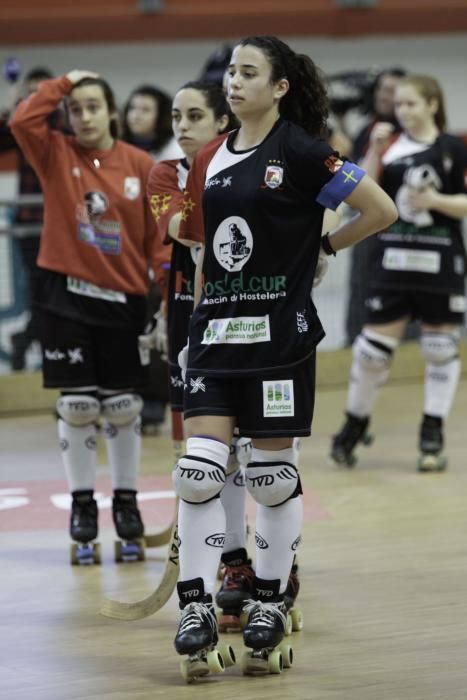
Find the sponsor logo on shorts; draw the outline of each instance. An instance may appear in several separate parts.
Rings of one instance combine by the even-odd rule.
[[[451,295],[449,298],[449,310],[452,312],[458,312],[462,313],[466,311],[466,300],[465,296],[461,295]]]
[[[205,392],[206,390],[206,386],[204,382],[205,378],[203,377],[198,377],[194,379],[190,377],[190,394],[195,394],[199,391]]]
[[[202,344],[210,345],[215,344],[248,344],[271,341],[269,315],[264,316],[254,317],[219,318],[210,320],[203,334]]]
[[[275,417],[294,416],[294,394],[293,379],[288,380],[272,381],[263,381],[263,413],[264,417]]]

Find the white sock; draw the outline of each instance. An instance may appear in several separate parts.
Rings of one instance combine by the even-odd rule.
[[[80,427],[70,425],[60,418],[58,424],[58,432],[65,470],[70,492],[85,490],[94,490],[95,486],[97,461],[96,456],[96,429],[94,424]]]
[[[106,421],[104,425],[104,432],[111,472],[112,482],[113,489],[132,490],[137,491],[137,479],[139,468],[141,452],[141,436],[140,432],[141,420],[139,416],[132,420],[128,425],[118,426]]]
[[[427,363],[425,371],[425,390],[424,413],[428,415],[444,418],[449,414],[458,384],[461,370],[461,362],[458,357],[444,364]]]
[[[180,500],[179,509],[180,565],[180,580],[185,581],[200,577],[204,580],[205,593],[213,594],[217,583],[217,573],[224,540],[226,519],[223,507],[219,497],[207,502],[208,503],[193,504]]]
[[[223,552],[228,552],[247,547],[246,522],[246,489],[243,468],[239,467],[236,471],[230,474],[226,475],[226,482],[221,494],[221,501],[224,508],[226,520],[225,533],[225,541]]]
[[[256,523],[256,575],[260,578],[269,580],[280,579],[280,592],[284,593],[300,538],[303,513],[303,505],[300,497],[295,497],[278,506],[270,507],[257,504]]]
[[[392,354],[399,340],[370,331],[366,331],[357,338],[353,348],[353,356],[347,402],[347,412],[355,416],[363,418],[371,415],[380,389],[389,376]],[[373,354],[372,360],[368,361],[362,360],[361,353],[362,345],[364,353],[366,349]],[[379,347],[372,346],[371,340],[377,343]],[[387,351],[387,358],[384,357]]]

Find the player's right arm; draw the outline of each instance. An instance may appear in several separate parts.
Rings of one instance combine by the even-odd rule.
[[[51,144],[51,129],[48,123],[48,116],[55,111],[63,97],[71,91],[73,84],[67,77],[63,76],[59,78],[44,81],[40,84],[39,89],[19,104],[10,120],[9,124],[14,136],[24,155],[39,176],[46,173]]]

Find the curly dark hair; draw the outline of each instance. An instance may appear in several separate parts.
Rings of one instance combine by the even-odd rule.
[[[133,136],[128,126],[127,116],[133,98],[139,95],[153,98],[156,103],[158,110],[158,116],[153,139],[150,145],[150,150],[157,151],[161,149],[170,141],[173,136],[171,112],[172,98],[168,93],[152,85],[141,85],[132,91],[123,109],[122,120],[122,140],[133,144]]]
[[[274,83],[284,78],[288,80],[290,87],[288,93],[280,100],[279,111],[282,117],[302,126],[305,131],[313,136],[327,135],[326,122],[329,110],[326,85],[322,72],[307,55],[295,53],[286,43],[274,36],[263,35],[246,37],[239,42],[240,47],[250,45],[262,50],[271,64],[271,82]]]

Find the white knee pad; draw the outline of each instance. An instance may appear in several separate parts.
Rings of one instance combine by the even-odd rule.
[[[97,398],[90,395],[82,394],[65,394],[58,399],[56,405],[57,414],[68,424],[76,427],[80,427],[90,425],[98,419],[100,410],[100,404]]]
[[[392,358],[392,354],[398,343],[396,339],[388,337],[370,331],[366,331],[356,337],[352,349],[354,360],[366,369],[377,371],[385,370],[389,368]]]
[[[266,506],[276,506],[285,502],[296,494],[299,484],[299,477],[297,467],[291,462],[287,461],[287,453],[294,454],[292,449],[277,451],[277,460],[270,459],[275,453],[268,450],[269,461],[251,461],[247,466],[246,473],[246,485],[249,492],[257,503]],[[255,453],[262,451],[253,450],[253,460],[255,459]]]
[[[226,467],[229,456],[230,447],[216,440],[196,437],[187,439],[187,454],[179,459],[173,472],[173,485],[178,496],[186,502],[194,504],[205,503],[219,496],[225,484]]]
[[[137,394],[126,393],[124,394],[117,394],[107,397],[101,401],[101,410],[103,417],[107,419],[112,425],[123,426],[129,424],[140,414],[143,407],[143,399]]]
[[[459,354],[458,347],[458,337],[452,333],[423,332],[420,341],[422,354],[427,362],[440,365],[445,364],[456,358]]]
[[[238,470],[240,466],[246,466],[251,458],[252,443],[251,438],[233,436],[230,448],[230,452],[225,474],[229,475]]]

